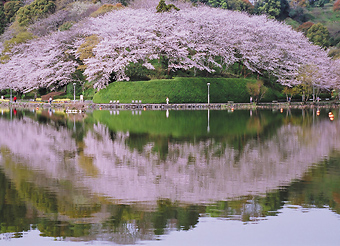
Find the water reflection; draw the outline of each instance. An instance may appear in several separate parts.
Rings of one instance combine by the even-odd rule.
[[[141,240],[150,240],[174,230],[189,230],[196,227],[200,217],[207,216],[247,222],[255,222],[278,214],[287,203],[308,207],[328,207],[336,213],[340,213],[340,129],[339,112],[332,110],[332,121],[328,111],[319,110],[291,111],[187,111],[137,111],[97,111],[87,115],[47,111],[19,111],[15,114],[11,111],[2,110],[0,120],[0,183],[0,207],[1,233],[10,233],[10,237],[21,237],[23,232],[37,228],[45,237],[77,238],[83,240],[102,240],[128,244]]]

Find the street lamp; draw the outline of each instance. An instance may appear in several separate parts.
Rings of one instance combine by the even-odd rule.
[[[75,101],[75,89],[76,83],[73,83],[74,89],[74,103]]]
[[[210,98],[209,89],[210,83],[207,83],[208,89],[208,107],[210,103]]]

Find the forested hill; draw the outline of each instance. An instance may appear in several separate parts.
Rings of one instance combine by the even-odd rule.
[[[292,2],[288,4],[285,0],[265,0],[253,4],[246,0],[227,0],[195,2],[185,1],[167,2],[155,0],[115,1],[92,2],[67,0],[38,0],[30,1],[13,0],[0,3],[1,30],[0,57],[0,90],[11,89],[17,91],[26,92],[41,88],[55,89],[76,82],[84,88],[88,86],[100,89],[115,81],[144,80],[170,78],[178,76],[210,76],[221,77],[252,78],[264,80],[265,84],[277,82],[285,86],[301,86],[308,85],[308,90],[312,85],[322,89],[336,88],[340,76],[339,72],[340,62],[329,57],[327,47],[337,44],[336,36],[332,37],[323,24],[313,24],[299,32],[284,23],[284,20],[299,24],[308,19],[301,17],[302,14],[293,16],[291,11],[300,9],[300,2]],[[331,5],[313,2],[302,8],[302,12]],[[332,55],[337,56],[337,51],[334,47]],[[310,93],[305,89],[304,93]]]

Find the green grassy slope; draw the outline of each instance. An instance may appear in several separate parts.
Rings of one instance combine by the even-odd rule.
[[[165,103],[166,97],[169,97],[171,103],[207,103],[207,83],[210,82],[210,103],[222,103],[230,101],[239,102],[249,102],[249,95],[246,88],[246,84],[250,82],[254,83],[257,81],[251,79],[219,78],[213,78],[191,77],[187,78],[181,77],[177,77],[170,80],[158,80],[131,82],[116,82],[112,83],[105,89],[103,89],[96,93],[93,99],[94,103],[108,103],[112,100],[118,100],[122,103],[131,103],[132,100],[142,100],[143,103]],[[278,93],[270,89],[267,92],[265,98],[261,101],[269,101],[276,100]]]

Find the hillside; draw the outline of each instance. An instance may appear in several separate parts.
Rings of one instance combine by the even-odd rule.
[[[340,41],[340,12],[334,12],[333,10],[333,6],[334,2],[326,4],[325,5],[324,7],[312,8],[307,9],[306,13],[310,16],[310,21],[314,23],[320,23],[327,27],[327,28],[330,33],[330,38],[333,39],[332,43],[333,45],[337,45]]]
[[[170,103],[207,103],[207,83],[210,82],[210,103],[224,103],[229,101],[240,102],[249,102],[250,95],[247,90],[247,83],[254,83],[257,81],[253,79],[211,78],[183,78],[177,77],[170,80],[159,80],[132,82],[116,82],[111,84],[106,88],[101,90],[94,96],[93,101],[96,103],[107,103],[118,100],[122,103],[131,103],[132,100],[140,100],[144,103],[165,103],[166,96],[170,98]],[[269,101],[276,100],[283,97],[281,94],[270,89],[265,94],[263,101]]]

